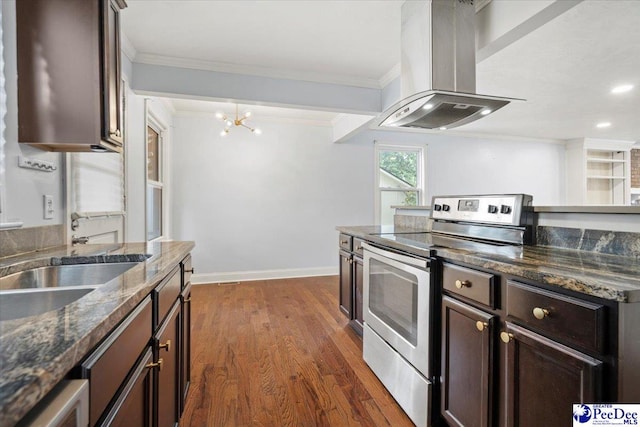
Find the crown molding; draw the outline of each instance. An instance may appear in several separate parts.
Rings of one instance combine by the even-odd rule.
[[[130,40],[126,35],[127,34],[122,33],[120,38],[121,46],[121,50],[132,63],[135,59],[138,53],[135,47]]]
[[[312,82],[352,86],[375,89],[381,89],[380,82],[378,79],[359,78],[345,75],[285,70],[267,67],[251,66],[212,61],[174,57],[144,53],[139,52],[135,56],[135,62],[144,64],[165,66],[200,70],[249,75],[272,78],[306,81]]]
[[[270,123],[293,124],[313,126],[324,127],[331,127],[331,120],[323,120],[302,118],[288,117],[273,116],[258,114],[251,116],[251,123],[257,123],[266,122]],[[177,110],[173,115],[173,117],[193,118],[205,118],[210,119],[214,122],[219,123],[221,120],[215,117],[215,113],[200,111],[191,111]]]
[[[380,88],[384,88],[386,86],[401,75],[401,67],[400,63],[397,63],[396,65],[392,67],[389,71],[380,78],[379,82]]]

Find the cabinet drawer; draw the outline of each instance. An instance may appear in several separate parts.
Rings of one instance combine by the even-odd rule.
[[[363,240],[358,238],[354,238],[353,241],[353,252],[362,258],[363,254],[363,248],[362,244],[365,242]]]
[[[181,274],[179,274],[179,267],[176,267],[152,292],[154,303],[154,330],[163,320],[179,296],[181,289]]]
[[[340,233],[339,238],[339,243],[340,249],[350,252],[351,252],[352,248],[352,240],[353,240],[352,236]]]
[[[192,260],[191,256],[187,256],[182,262],[183,270],[183,277],[182,286],[183,288],[190,284],[191,279],[191,275],[195,272],[192,266]]]
[[[125,379],[145,347],[149,345],[151,334],[152,310],[151,298],[147,297],[142,302],[108,337],[81,365],[82,377],[89,379],[90,399],[90,426],[95,425]]]
[[[451,264],[443,263],[443,288],[448,291],[488,306],[494,308],[496,275],[491,274]]]
[[[586,349],[602,352],[604,347],[605,306],[558,294],[509,280],[507,284],[507,315],[519,320],[530,326],[569,344],[574,344]]]

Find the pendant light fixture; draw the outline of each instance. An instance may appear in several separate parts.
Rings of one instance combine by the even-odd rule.
[[[240,117],[238,111],[238,104],[236,104],[235,120],[228,118],[226,114],[220,112],[216,113],[216,117],[225,123],[225,128],[221,131],[220,135],[225,136],[229,133],[232,126],[241,126],[249,130],[253,133],[257,135],[261,135],[261,130],[257,128],[253,128],[247,125],[245,122],[251,115],[251,112],[245,112],[243,116]]]

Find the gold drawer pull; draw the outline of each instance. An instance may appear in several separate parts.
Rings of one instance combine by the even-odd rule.
[[[171,340],[166,340],[168,341],[164,344],[159,344],[159,349],[165,349],[169,352],[171,348]]]
[[[348,244],[348,240],[341,240],[340,243],[341,244],[345,245]]]
[[[187,298],[184,298],[183,302],[186,303],[190,303],[191,301],[191,297]]]
[[[505,343],[508,343],[513,339],[514,335],[510,333],[506,332],[501,332],[500,336],[501,340]]]
[[[479,331],[483,332],[485,328],[488,328],[489,324],[486,322],[481,321],[477,321],[476,323],[476,327]]]
[[[364,248],[360,245],[359,245],[356,247],[356,251],[360,251]]]
[[[192,268],[188,270],[186,268],[184,272],[186,273],[190,273],[193,274],[194,272],[194,268]]]
[[[120,137],[121,135],[121,131],[118,129],[114,130],[116,131],[109,132],[110,137],[111,136]]]
[[[471,287],[471,282],[467,280],[456,280],[455,283],[456,288],[461,289],[464,287]]]
[[[145,368],[155,368],[157,367],[160,372],[162,370],[163,360],[162,358],[159,358],[157,363],[150,363],[146,365],[145,364]]]
[[[549,310],[543,308],[535,307],[533,310],[533,314],[535,318],[541,320],[548,316],[549,314]]]

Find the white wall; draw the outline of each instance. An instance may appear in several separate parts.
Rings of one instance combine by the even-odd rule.
[[[564,145],[534,141],[510,139],[482,139],[431,133],[406,133],[379,131],[368,131],[356,136],[346,143],[377,140],[382,143],[410,144],[414,143],[427,144],[427,203],[433,195],[464,194],[519,193],[532,194],[535,205],[563,205],[565,192],[564,167]]]
[[[193,255],[197,281],[220,281],[279,276],[337,273],[337,233],[334,226],[368,224],[373,222],[373,143],[331,144],[331,127],[253,119],[251,123],[263,129],[263,134],[257,137],[244,129],[233,129],[227,137],[220,137],[221,123],[211,115],[174,117],[174,141],[172,155],[173,237],[178,240],[194,240],[196,244]]]
[[[18,143],[17,90],[17,79],[15,1],[3,0],[0,4],[2,8],[2,35],[6,101],[6,111],[0,115],[4,115],[5,129],[0,138],[0,165],[1,201],[0,223],[20,221],[27,227],[62,224],[65,210],[65,204],[62,181],[64,171],[63,154],[51,153]],[[18,167],[18,159],[21,155],[30,158],[52,162],[59,168],[54,172],[43,172]],[[55,212],[54,218],[45,220],[43,216],[43,198],[44,194],[53,196]]]

